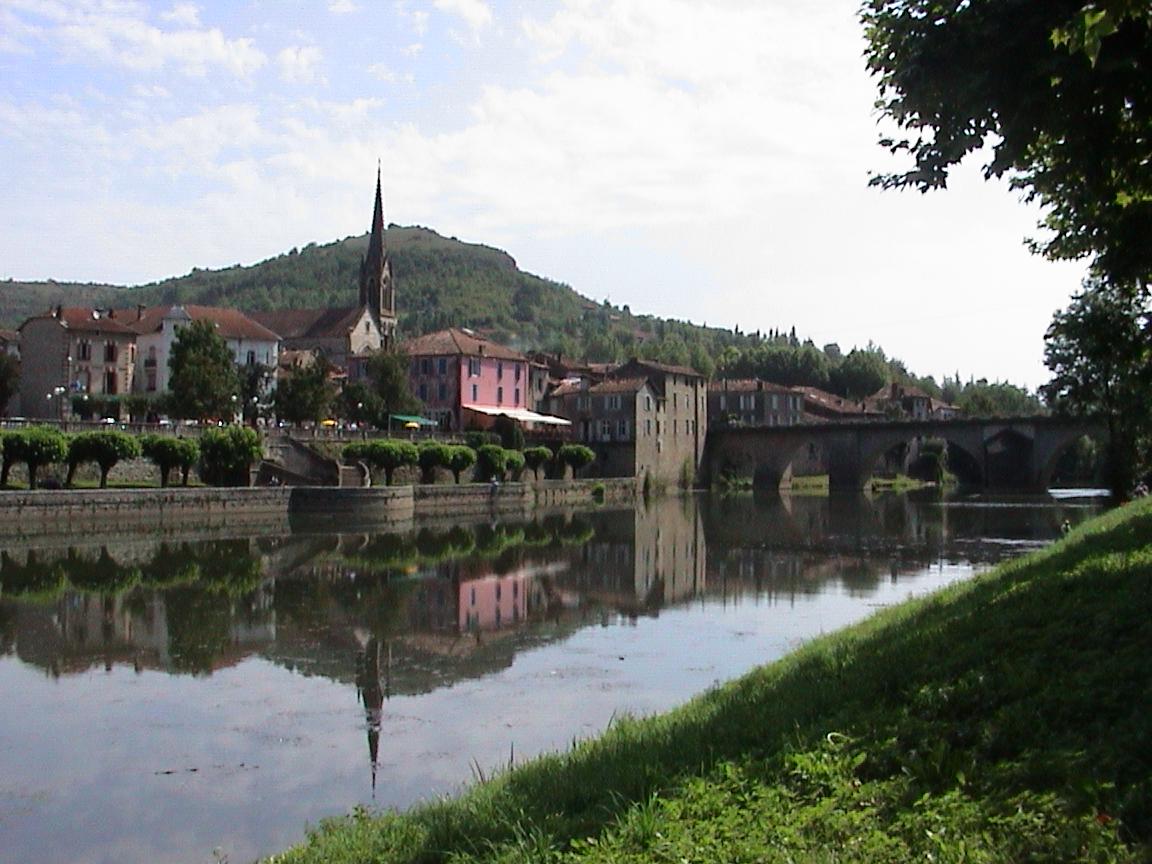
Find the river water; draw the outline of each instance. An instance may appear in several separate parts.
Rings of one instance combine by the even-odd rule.
[[[751,497],[664,499],[634,509],[547,513],[531,523],[442,524],[403,533],[315,534],[305,525],[252,537],[170,538],[53,538],[0,552],[0,862],[245,862],[303,840],[305,826],[356,807],[403,808],[430,797],[455,793],[479,774],[598,733],[618,714],[659,712],[887,605],[968,577],[1002,559],[1040,546],[1096,510],[1077,500],[885,497]]]

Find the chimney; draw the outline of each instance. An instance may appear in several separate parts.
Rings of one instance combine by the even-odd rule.
[[[137,319],[138,321],[142,319],[145,308],[144,304],[137,304]]]

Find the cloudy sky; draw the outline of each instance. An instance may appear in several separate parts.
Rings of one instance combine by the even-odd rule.
[[[984,182],[975,163],[956,175],[949,190],[925,196],[868,189],[869,172],[896,167],[879,147],[874,85],[864,70],[856,0],[244,0],[174,4],[108,0],[0,0],[0,277],[138,283],[207,267],[251,263],[312,241],[325,242],[368,230],[376,161],[382,160],[388,220],[504,248],[526,269],[570,284],[583,294],[654,314],[751,330],[796,327],[799,335],[849,348],[873,340],[921,374],[987,377],[1035,386],[1045,381],[1041,337],[1050,319],[1079,285],[1083,266],[1042,262],[1022,247],[1038,216],[1002,184]]]

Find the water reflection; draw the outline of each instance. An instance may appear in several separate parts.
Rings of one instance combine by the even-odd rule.
[[[0,736],[15,743],[0,749],[0,819],[20,860],[106,860],[116,848],[119,860],[193,860],[219,844],[241,861],[298,841],[305,822],[368,801],[398,807],[467,779],[471,759],[493,765],[512,730],[518,754],[557,745],[598,728],[617,710],[657,710],[862,613],[864,604],[838,605],[840,598],[892,598],[894,588],[956,563],[952,577],[1057,535],[1064,519],[1077,522],[1092,511],[1078,506],[909,498],[672,498],[633,510],[551,514],[523,524],[446,525],[401,533],[323,533],[181,542],[120,541],[60,548],[13,547],[0,552],[0,681],[23,681],[0,724]],[[86,727],[110,722],[112,704],[134,719],[153,717],[132,738],[131,755],[154,775],[171,775],[171,729],[179,729],[178,750],[189,765],[218,760],[223,747],[235,772],[203,788],[153,788],[125,767],[113,744],[92,734],[85,782],[65,791],[78,767],[35,751],[66,752],[72,722]],[[56,778],[47,793],[62,811],[6,809],[6,797],[43,778]],[[63,811],[91,811],[109,836],[104,847],[81,829],[60,828]],[[173,846],[160,813],[178,809],[190,844]],[[251,825],[235,826],[235,808],[219,802],[231,792],[252,809]],[[16,673],[38,669],[42,691]],[[257,793],[247,785],[258,765],[264,779]],[[205,712],[233,719],[217,727]],[[134,844],[148,853],[120,854]]]

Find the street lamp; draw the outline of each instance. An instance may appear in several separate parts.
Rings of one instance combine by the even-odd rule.
[[[64,420],[64,402],[63,395],[67,392],[67,388],[60,386],[55,386],[52,391],[46,394],[46,398],[49,406],[49,413],[56,413],[58,421],[62,426]],[[56,400],[56,408],[55,412],[52,411],[53,398]]]

